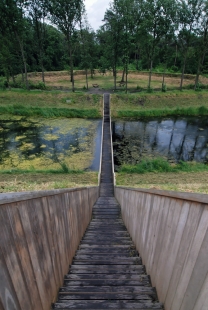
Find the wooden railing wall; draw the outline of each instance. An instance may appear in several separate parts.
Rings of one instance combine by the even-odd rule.
[[[62,284],[64,275],[68,272],[69,266],[82,237],[91,219],[92,207],[98,197],[99,187],[91,187],[78,189],[46,191],[26,193],[0,194],[0,234],[1,238],[0,245],[0,309],[7,310],[49,310],[53,301],[55,300],[58,289]]]
[[[132,238],[142,258],[143,262],[146,266],[147,272],[151,277],[152,283],[156,288],[158,293],[159,301],[164,303],[165,310],[208,310],[208,195],[183,193],[155,190],[133,189],[119,187],[115,187],[115,195],[121,206],[123,219]]]

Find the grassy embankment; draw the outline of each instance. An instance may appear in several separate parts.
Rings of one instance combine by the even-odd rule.
[[[68,116],[69,117],[96,117],[101,116],[102,110],[102,101],[100,95],[92,95],[84,93],[68,93],[56,91],[49,92],[41,91],[28,91],[13,90],[0,92],[0,114],[11,113],[11,114],[32,116],[39,115],[46,117]],[[111,105],[112,117],[126,117],[134,118],[177,115],[208,115],[208,92],[204,91],[195,92],[191,90],[180,91],[158,92],[148,93],[144,91],[133,94],[124,95],[121,87],[121,92],[112,95]],[[207,193],[208,174],[206,165],[203,165],[199,168],[188,167],[184,172],[181,166],[170,171],[163,171],[155,169],[142,174],[133,167],[128,170],[117,173],[117,184],[120,185],[185,191],[202,192]],[[41,189],[47,189],[86,185],[92,185],[97,183],[97,174],[85,172],[75,174],[72,170],[68,173],[54,174],[44,174],[31,172],[23,175],[19,174],[0,174],[0,191],[15,191]],[[97,76],[97,80],[93,78],[93,83],[101,84],[102,88],[112,87],[111,75],[107,76]],[[69,85],[65,77],[61,76],[61,80],[55,75],[50,80],[50,85]],[[139,84],[146,85],[146,77],[137,76],[137,82],[134,75],[130,81],[130,86],[135,87],[138,82],[140,78]],[[160,76],[153,78],[153,86],[157,87],[161,85]],[[171,78],[170,82],[173,88],[178,85],[178,78]],[[84,77],[76,77],[78,86],[84,85]],[[190,81],[185,81],[185,83],[190,83]]]
[[[32,116],[51,117],[66,117],[73,118],[71,117],[82,118],[97,118],[101,117],[102,113],[102,101],[101,96],[96,94],[74,93],[69,93],[58,91],[50,91],[52,92],[45,91],[33,90],[29,91],[12,89],[13,90],[0,91],[0,115],[8,114],[13,115]]]
[[[181,92],[179,91],[172,91],[164,93],[150,93],[142,92],[138,94],[129,94],[125,95],[117,94],[112,95],[111,106],[111,113],[112,117],[127,118],[159,117],[172,116],[185,116],[208,115],[208,91],[202,90],[204,91],[195,92],[192,90],[185,90]]]

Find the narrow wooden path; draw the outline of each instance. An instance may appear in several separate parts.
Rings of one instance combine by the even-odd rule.
[[[104,124],[101,173],[100,196],[93,208],[93,213],[92,220],[81,242],[78,250],[69,271],[64,280],[64,285],[60,289],[57,302],[53,306],[54,309],[143,309],[163,309],[162,305],[157,301],[156,290],[151,286],[149,277],[145,273],[145,269],[132,241],[121,218],[120,206],[114,197],[114,191],[111,150],[110,129],[109,102],[109,94],[104,94]]]

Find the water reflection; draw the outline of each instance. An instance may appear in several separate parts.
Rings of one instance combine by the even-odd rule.
[[[90,170],[99,170],[99,161],[96,157],[100,158],[100,145],[102,121],[98,120],[70,119],[43,119],[38,120],[22,118],[18,120],[13,119],[7,120],[0,120],[0,169],[18,168],[23,169],[34,167],[35,169],[52,168],[60,168],[60,163],[65,163],[72,169],[86,169],[90,167]]]
[[[146,121],[124,121],[120,120],[112,123],[114,154],[114,161],[116,166],[126,163],[135,164],[145,157],[165,157],[171,162],[176,162],[180,160],[187,161],[197,161],[206,162],[208,158],[208,119],[199,117],[197,118],[183,118],[161,119],[157,119]]]

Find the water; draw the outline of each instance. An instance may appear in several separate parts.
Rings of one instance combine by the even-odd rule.
[[[170,162],[177,162],[180,160],[187,161],[208,162],[208,119],[204,117],[194,117],[185,118],[179,117],[177,118],[164,118],[141,121],[133,121],[117,120],[112,123],[113,146],[114,152],[114,159],[115,167],[117,167],[124,163],[134,164],[138,163],[142,159],[160,157],[166,158]]]
[[[0,120],[0,170],[6,170],[14,168],[23,169],[59,169],[64,162],[70,169],[86,169],[96,171],[100,170],[99,169],[102,120],[70,119],[27,119],[22,117],[18,119],[13,118]]]

